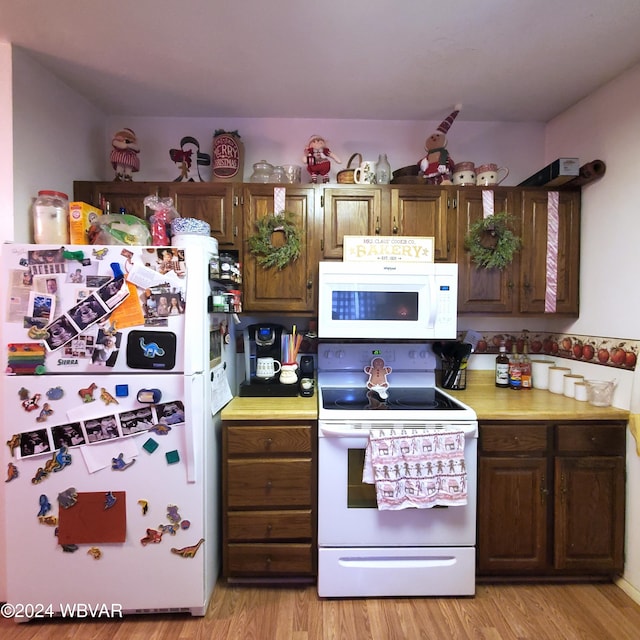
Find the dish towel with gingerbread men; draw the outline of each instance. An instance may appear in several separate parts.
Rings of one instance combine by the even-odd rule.
[[[378,510],[398,510],[408,508],[429,508],[435,506],[458,506],[467,504],[467,476],[464,455],[465,436],[463,429],[451,428],[411,428],[404,425],[390,428],[372,428],[365,453],[363,483],[375,484]]]

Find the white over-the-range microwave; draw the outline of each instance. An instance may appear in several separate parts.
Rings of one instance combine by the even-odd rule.
[[[458,265],[449,263],[346,262],[319,262],[319,275],[318,334],[320,338],[377,339],[456,339],[457,320]]]

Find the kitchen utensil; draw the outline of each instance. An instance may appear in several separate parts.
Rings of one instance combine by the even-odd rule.
[[[587,388],[587,394],[589,403],[595,406],[606,407],[611,406],[614,389],[617,385],[616,380],[608,381],[585,380],[584,383]]]

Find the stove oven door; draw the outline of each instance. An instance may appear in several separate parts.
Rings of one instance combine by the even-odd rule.
[[[468,480],[468,505],[419,509],[414,508],[392,511],[381,511],[377,509],[374,485],[362,482],[364,456],[368,438],[368,430],[362,429],[360,435],[338,435],[341,431],[322,421],[319,426],[319,465],[318,540],[319,546],[475,546],[476,527],[477,437],[465,438],[465,458]],[[352,428],[348,432],[357,434],[357,430]]]

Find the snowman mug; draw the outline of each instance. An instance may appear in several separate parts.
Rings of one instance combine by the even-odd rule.
[[[472,186],[476,185],[476,173],[474,163],[466,161],[455,164],[453,170],[452,181],[454,185],[465,186]]]
[[[477,186],[490,186],[499,184],[508,176],[509,172],[508,168],[504,167],[499,167],[495,164],[489,163],[480,166],[476,168],[476,182]]]

